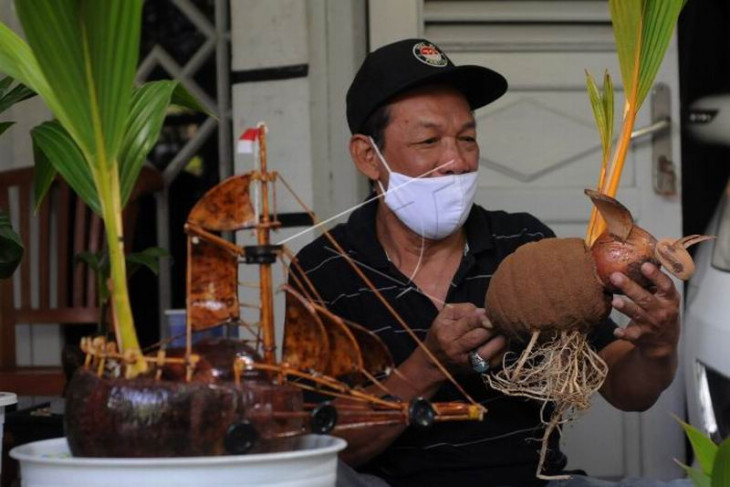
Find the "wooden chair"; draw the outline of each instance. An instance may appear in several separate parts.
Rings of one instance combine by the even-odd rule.
[[[76,265],[75,256],[84,251],[95,252],[102,249],[105,241],[102,221],[69,188],[60,178],[55,181],[38,212],[34,212],[33,193],[33,167],[0,172],[0,208],[10,213],[16,231],[20,234],[26,250],[20,266],[12,278],[0,281],[0,390],[11,391],[23,396],[57,396],[62,394],[65,383],[65,376],[61,367],[32,367],[18,366],[16,352],[16,327],[20,324],[35,326],[54,324],[65,326],[97,324],[100,312],[97,301],[97,287],[94,273],[85,265]],[[139,197],[160,190],[164,184],[159,171],[144,167],[124,214],[125,248],[130,249],[132,244]]]

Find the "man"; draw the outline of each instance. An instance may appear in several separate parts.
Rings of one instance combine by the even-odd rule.
[[[454,374],[464,390],[490,410],[483,421],[472,423],[438,423],[425,432],[405,427],[381,427],[346,432],[348,447],[341,457],[347,464],[369,475],[358,478],[343,471],[340,485],[375,485],[414,486],[441,485],[520,486],[544,484],[535,478],[542,427],[540,403],[506,396],[485,387],[479,373],[499,364],[508,342],[491,328],[483,308],[489,279],[502,259],[526,242],[554,236],[551,230],[530,215],[490,211],[472,204],[477,184],[479,152],[473,110],[494,101],[508,89],[504,77],[482,66],[455,66],[437,46],[420,38],[393,43],[368,55],[347,93],[347,119],[351,130],[350,153],[358,169],[374,183],[375,192],[383,196],[353,212],[347,223],[331,230],[334,237],[439,360]],[[601,392],[612,404],[626,410],[642,410],[651,406],[671,381],[677,366],[678,294],[670,278],[649,263],[641,269],[657,288],[652,294],[620,274],[612,275],[612,281],[630,299],[614,298],[613,306],[634,320],[623,330],[606,321],[589,338],[611,369]],[[335,249],[321,237],[301,251],[297,260],[327,306],[335,313],[369,328],[388,344],[399,369],[384,382],[393,395],[407,401],[420,396],[437,401],[464,399],[424,352],[403,331]],[[554,436],[546,466],[547,473],[559,473],[567,463]]]

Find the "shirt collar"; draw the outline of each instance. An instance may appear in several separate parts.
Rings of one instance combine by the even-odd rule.
[[[379,268],[387,268],[389,263],[386,253],[377,238],[375,222],[379,198],[372,201],[355,210],[350,216],[347,223],[348,238],[354,250],[365,256],[372,265]],[[491,230],[486,212],[474,204],[464,225],[466,233],[469,253],[474,254],[493,248],[494,244]],[[375,193],[371,193],[367,199],[375,198]]]

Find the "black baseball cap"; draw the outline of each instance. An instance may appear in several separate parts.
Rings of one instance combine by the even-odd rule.
[[[346,96],[348,124],[352,134],[358,133],[369,116],[378,108],[395,96],[414,88],[433,83],[442,83],[452,86],[464,94],[473,110],[486,105],[505,94],[507,87],[507,81],[501,74],[482,66],[472,65],[456,66],[436,45],[425,39],[406,39],[382,47],[372,52],[367,56],[349,88]]]

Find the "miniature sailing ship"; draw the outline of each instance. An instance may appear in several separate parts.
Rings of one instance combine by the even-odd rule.
[[[259,169],[229,178],[210,190],[191,210],[186,226],[188,251],[187,282],[187,333],[185,349],[163,349],[143,357],[120,354],[115,343],[99,338],[83,340],[82,347],[86,355],[85,367],[76,373],[67,392],[66,430],[72,453],[78,456],[120,456],[125,457],[186,456],[229,454],[287,449],[286,439],[308,433],[325,433],[340,429],[400,424],[428,427],[435,421],[480,420],[486,409],[474,402],[429,403],[424,398],[405,403],[392,396],[378,378],[395,369],[390,353],[378,336],[362,327],[338,317],[315,301],[316,292],[308,282],[295,282],[297,289],[284,285],[288,304],[282,358],[277,361],[273,306],[272,265],[287,257],[293,266],[297,263],[285,246],[270,244],[270,231],[279,227],[275,204],[270,212],[270,187],[282,176],[267,169],[265,131],[263,124],[257,130]],[[241,262],[259,267],[260,310],[259,335],[255,340],[218,339],[193,345],[192,332],[219,326],[240,324],[238,267]],[[258,244],[240,247],[221,237],[220,232],[254,230]],[[133,378],[123,377],[126,365],[144,359],[150,366],[150,375]],[[306,403],[304,390],[338,400]]]

